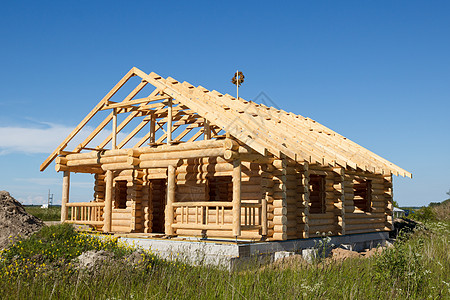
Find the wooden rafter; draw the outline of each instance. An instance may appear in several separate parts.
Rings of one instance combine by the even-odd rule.
[[[135,73],[135,68],[132,68],[108,93],[94,108],[76,127],[64,140],[49,156],[40,166],[40,171],[45,170],[51,162],[55,159],[58,154],[58,152],[65,149],[68,143],[72,140],[75,135],[81,131],[81,130],[92,118],[105,104]]]
[[[260,104],[205,89],[201,86],[195,87],[186,82],[181,83],[170,77],[165,79],[154,73],[147,74],[136,68],[132,68],[52,153],[41,166],[42,171],[60,153],[64,152],[67,145],[74,137],[99,110],[115,109],[117,113],[130,113],[124,121],[117,126],[116,133],[120,132],[133,119],[137,117],[144,118],[117,147],[121,148],[149,124],[153,127],[134,147],[140,147],[160,130],[164,132],[155,143],[165,142],[179,142],[197,127],[202,126],[200,130],[190,137],[189,141],[195,141],[203,134],[205,139],[217,137],[220,132],[224,131],[261,154],[265,155],[269,152],[278,158],[287,157],[293,160],[355,169],[385,174],[398,174],[411,177],[410,173],[311,119]],[[109,99],[133,76],[139,76],[143,81],[121,102],[113,102]],[[96,128],[73,152],[80,152],[113,119],[114,114],[110,113]],[[132,99],[147,84],[153,85],[157,90],[146,98]],[[102,149],[112,139],[113,133],[97,147]],[[180,127],[185,128],[173,140],[172,133]],[[167,125],[167,132],[162,128]]]
[[[117,129],[117,133],[121,132],[121,130],[135,118],[138,114],[138,112],[132,112],[120,123]],[[99,147],[102,148],[104,147],[111,141],[112,137],[112,133],[100,143]],[[160,92],[158,89],[155,89],[150,95],[148,98],[152,97]],[[145,103],[140,104],[143,105],[145,105]],[[136,92],[134,95],[135,95],[138,93]],[[119,148],[121,148],[120,145]]]
[[[111,109],[116,108],[121,108],[134,107],[133,105],[145,103],[168,99],[168,97],[166,96],[149,96],[149,97],[138,99],[131,100],[126,102],[124,101],[117,103],[105,105],[102,109],[103,110]]]
[[[74,152],[78,152],[82,149],[86,147],[86,145],[96,137],[100,131],[104,129],[109,122],[113,119],[113,113],[112,113],[106,117],[97,128],[92,131],[87,138],[74,149]],[[136,95],[145,87],[147,83],[145,82],[141,82],[130,94],[125,97],[124,101],[128,101],[134,97]],[[102,148],[107,144],[102,144],[98,146]],[[109,142],[112,138],[112,134],[111,132],[109,139]]]

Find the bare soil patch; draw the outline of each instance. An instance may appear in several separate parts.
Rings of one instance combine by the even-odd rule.
[[[21,203],[15,199],[6,191],[0,191],[0,249],[7,247],[11,241],[20,237],[26,237],[37,231],[44,226],[43,221],[36,217],[27,213]]]

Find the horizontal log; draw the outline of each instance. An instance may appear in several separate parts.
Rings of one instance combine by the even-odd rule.
[[[309,215],[309,219],[321,219],[328,218],[326,219],[333,218],[334,218],[334,213],[328,212],[326,213],[314,214],[310,213]]]
[[[174,202],[173,205],[175,207],[188,206],[186,207],[205,206],[212,207],[221,206],[228,207],[232,207],[232,202],[206,201],[202,202]]]
[[[286,232],[287,228],[287,225],[280,225],[274,224],[274,228],[273,226],[274,232],[280,232],[278,233]]]
[[[346,228],[346,234],[358,234],[362,233],[377,232],[385,232],[391,231],[391,229],[387,227],[383,227],[385,228],[378,228],[374,229],[368,228],[357,230],[350,230]]]
[[[334,218],[332,219],[309,219],[308,222],[309,226],[316,226],[329,225],[333,225],[335,222]]]
[[[127,233],[131,232],[131,227],[129,226],[124,226],[112,225],[111,232],[122,232]]]
[[[130,213],[112,213],[112,220],[129,220],[132,216],[132,214]]]
[[[127,226],[131,226],[131,221],[130,219],[126,220],[125,218],[125,220],[121,219],[112,219],[111,222],[112,222],[112,226],[122,226],[126,227]]]
[[[223,148],[209,148],[211,149],[206,148],[206,149],[191,150],[185,151],[173,151],[169,152],[149,153],[141,154],[139,158],[140,158],[141,162],[146,161],[161,160],[182,159],[211,157],[222,156],[224,155],[225,149]]]
[[[368,218],[358,219],[346,218],[345,220],[345,224],[357,224],[364,225],[372,223],[383,223],[385,222],[385,218]]]
[[[55,164],[55,171],[58,172],[63,171],[67,171],[76,173],[80,173],[99,174],[103,174],[104,172],[101,168],[97,167],[69,167],[65,165],[59,164]]]
[[[105,205],[105,203],[103,202],[69,202],[71,203],[66,203],[66,206],[69,207],[104,207]]]
[[[287,223],[287,217],[285,215],[279,216],[278,217],[277,215],[273,217],[273,221],[274,225],[286,225]]]
[[[272,238],[269,238],[269,240],[287,240],[287,233],[283,232],[283,233],[278,232],[274,232]]]
[[[287,208],[285,207],[276,207],[275,209],[274,207],[273,214],[276,215],[286,215],[287,213]]]
[[[116,176],[115,178],[114,176],[114,181],[128,181],[132,182],[134,180],[133,176]]]
[[[176,224],[172,224],[172,228],[177,229],[189,229],[208,230],[232,230],[233,226],[234,225],[224,225],[210,224],[206,225],[202,224],[186,224],[174,223]]]
[[[206,235],[209,239],[210,237],[215,238],[230,238],[234,239],[235,237],[233,235],[232,231],[207,230]],[[184,236],[190,236],[199,237],[203,235],[202,230],[181,229],[177,229],[176,231],[177,235]],[[261,239],[261,236],[258,231],[247,231],[243,230],[238,238],[241,239],[253,239],[257,240]],[[274,232],[269,230],[269,234],[273,233]]]
[[[111,157],[106,157],[98,158],[86,159],[72,160],[68,160],[66,165],[70,167],[71,166],[96,166],[101,164],[120,163],[127,162],[127,156],[115,156]]]
[[[369,229],[384,229],[385,225],[384,222],[379,222],[381,223],[375,223],[357,224],[347,224],[346,222],[346,231],[348,230],[350,231],[354,230]]]
[[[365,212],[358,212],[354,213],[350,213],[345,215],[346,218],[351,219],[360,219],[373,218],[377,218],[384,217],[385,214],[383,213]]]
[[[128,149],[117,149],[115,150],[109,150],[100,152],[98,151],[93,151],[85,153],[68,154],[66,157],[69,160],[80,160],[85,159],[100,158],[104,157],[123,156],[127,156],[128,154]]]
[[[67,220],[63,222],[65,223],[76,224],[83,225],[87,225],[98,226],[103,225],[103,221],[87,221],[71,220]]]
[[[308,223],[309,227],[309,230],[310,234],[316,234],[316,232],[324,233],[333,232],[336,230],[336,226],[334,225],[317,225],[313,226]]]
[[[183,160],[178,159],[174,159],[172,160],[168,160],[148,161],[141,161],[139,164],[139,168],[143,169],[146,168],[164,168],[170,166],[168,165],[172,165],[176,167],[181,165],[182,161]],[[103,165],[102,168],[103,170]]]

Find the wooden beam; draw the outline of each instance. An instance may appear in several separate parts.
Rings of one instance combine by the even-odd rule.
[[[118,149],[117,148],[117,109],[113,109],[113,113],[112,128],[112,147],[111,145],[112,150]]]
[[[239,119],[231,115],[222,109],[215,110],[215,106],[211,107],[205,103],[206,99],[202,101],[204,97],[198,89],[188,84],[181,84],[171,79],[164,80],[155,73],[147,74],[137,69],[135,69],[136,74],[146,81],[159,88],[164,89],[165,92],[187,106],[192,109],[201,116],[206,118],[221,128],[227,128],[228,132],[237,138],[246,141],[252,140],[255,143],[251,146],[264,155],[266,152],[265,142],[264,145],[261,140],[255,138],[242,130],[241,124],[243,124]]]
[[[143,120],[140,124],[129,133],[121,142],[118,147],[120,149],[124,146],[140,131],[147,125],[148,121]]]
[[[203,134],[203,130],[201,129],[191,137],[188,141],[188,142],[192,142],[196,140]]]
[[[233,215],[233,236],[237,237],[241,235],[241,160],[237,159],[233,161],[233,169],[232,178],[233,190],[232,199],[233,209],[232,207]]]
[[[267,205],[269,196],[267,191],[261,200],[261,236],[266,237],[268,233],[268,218],[267,211],[268,207]]]
[[[94,108],[76,127],[64,140],[50,155],[40,166],[40,171],[44,171],[48,166],[57,156],[59,151],[65,149],[69,143],[73,138],[92,118],[105,104],[131,77],[135,75],[136,68],[132,68],[108,93]]]
[[[139,112],[133,112],[124,119],[119,125],[117,129],[117,132],[119,132],[127,125],[131,122],[131,120],[139,114]],[[104,147],[111,141],[112,137],[112,133],[99,144],[99,147],[103,148]],[[131,97],[130,99],[136,95],[143,87],[141,87],[142,82],[126,99],[128,99],[130,95]],[[159,89],[155,89],[148,97],[152,97],[161,91]]]
[[[187,135],[189,132],[193,130],[193,128],[189,127],[185,129],[184,130],[184,131],[179,134],[173,141],[176,142],[180,141],[183,137]]]
[[[149,132],[142,138],[141,139],[137,144],[136,142],[136,145],[132,148],[138,148],[142,146],[145,142],[147,140],[150,138],[150,132]],[[159,124],[157,123],[155,124],[159,127],[154,131],[156,132],[160,129],[162,128],[163,124]],[[157,143],[156,141],[155,143]]]
[[[130,107],[133,105],[145,103],[167,99],[170,97],[168,96],[149,96],[149,97],[131,100],[125,102],[125,101],[117,103],[105,105],[102,109],[103,110],[118,108],[121,108]]]
[[[68,171],[64,171],[63,174],[63,178],[62,195],[61,214],[61,223],[65,222],[68,218],[67,204],[69,201],[70,178],[70,172]]]
[[[150,144],[154,144],[156,139],[156,134],[155,127],[156,119],[153,113],[150,117],[150,131],[149,142]]]
[[[175,178],[175,168],[173,165],[169,165],[168,168],[167,191],[167,198],[165,210],[165,234],[168,236],[173,236],[174,234],[174,228],[172,227],[174,219],[174,209],[173,204],[175,201],[175,191],[176,187]]]
[[[205,119],[204,124],[204,139],[206,140],[211,139],[211,133],[210,122]]]
[[[104,217],[103,215],[104,221],[103,232],[111,232],[112,224],[112,208],[113,186],[113,171],[109,170],[106,171],[106,175],[105,182],[106,180],[105,195],[105,196]]]
[[[167,130],[167,144],[171,144],[172,140],[172,106],[172,102],[173,101],[169,100],[168,107],[168,112],[167,110],[168,115]]]

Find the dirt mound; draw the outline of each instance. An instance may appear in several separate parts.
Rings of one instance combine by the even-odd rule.
[[[361,256],[361,254],[355,251],[353,251],[341,248],[336,248],[332,250],[332,258],[335,260],[344,260],[348,258],[362,257]]]
[[[41,220],[27,213],[22,205],[16,200],[6,191],[0,191],[0,249],[5,248],[10,242],[12,240],[19,237],[26,237],[39,230],[45,224]]]

